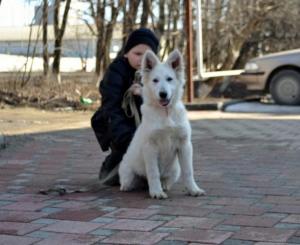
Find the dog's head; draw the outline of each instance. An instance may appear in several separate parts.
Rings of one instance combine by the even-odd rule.
[[[149,50],[144,54],[142,62],[142,81],[144,86],[143,90],[143,94],[144,102],[156,105],[163,107],[167,107],[172,105],[181,98],[183,92],[184,80],[184,68],[183,59],[181,53],[177,50],[172,51],[169,56],[165,62],[161,62],[153,52]]]

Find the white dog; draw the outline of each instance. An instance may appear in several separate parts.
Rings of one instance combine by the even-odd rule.
[[[144,56],[142,62],[143,103],[142,108],[142,121],[136,132],[120,165],[119,170],[120,182],[122,191],[127,191],[132,189],[135,176],[145,176],[148,182],[149,190],[151,198],[167,198],[165,191],[170,189],[173,184],[179,179],[181,169],[184,184],[189,194],[195,196],[204,194],[204,191],[198,187],[194,179],[193,172],[191,134],[191,128],[187,116],[186,111],[181,99],[183,93],[184,79],[184,72],[183,59],[179,51],[175,50],[169,56],[165,63],[161,63],[152,51],[147,51]]]

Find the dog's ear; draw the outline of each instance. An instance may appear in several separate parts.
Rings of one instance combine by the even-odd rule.
[[[173,69],[176,71],[182,71],[184,66],[183,63],[183,58],[179,50],[178,49],[174,49],[176,50],[172,51],[167,59],[166,63]]]
[[[147,50],[144,55],[142,61],[142,69],[144,72],[148,72],[152,70],[158,63],[159,61],[157,57],[153,52],[154,51],[148,50]]]

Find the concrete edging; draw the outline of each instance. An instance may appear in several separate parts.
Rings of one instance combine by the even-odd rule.
[[[224,112],[228,106],[229,106],[240,103],[245,102],[261,101],[260,100],[259,98],[251,98],[249,99],[237,99],[229,101],[222,103],[222,104],[219,108],[220,111]]]
[[[6,147],[6,140],[4,134],[0,133],[0,149],[2,149]]]

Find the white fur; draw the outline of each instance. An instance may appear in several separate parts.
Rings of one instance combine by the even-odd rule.
[[[148,182],[150,195],[153,198],[167,198],[165,191],[170,189],[173,184],[178,180],[181,171],[184,184],[189,194],[195,196],[204,194],[204,191],[198,187],[194,179],[193,172],[191,134],[191,128],[188,120],[186,111],[181,99],[183,93],[184,79],[184,75],[183,59],[179,51],[175,50],[169,56],[165,63],[161,63],[152,51],[147,51],[143,57],[142,66],[143,97],[144,103],[142,106],[142,121],[136,132],[120,165],[119,171],[121,190],[124,191],[132,190],[135,176],[145,176]]]

